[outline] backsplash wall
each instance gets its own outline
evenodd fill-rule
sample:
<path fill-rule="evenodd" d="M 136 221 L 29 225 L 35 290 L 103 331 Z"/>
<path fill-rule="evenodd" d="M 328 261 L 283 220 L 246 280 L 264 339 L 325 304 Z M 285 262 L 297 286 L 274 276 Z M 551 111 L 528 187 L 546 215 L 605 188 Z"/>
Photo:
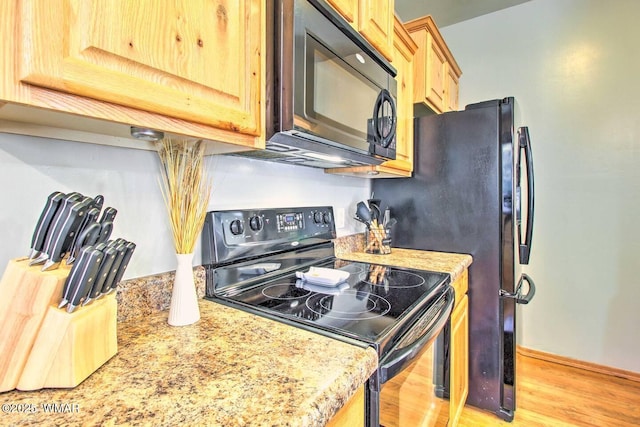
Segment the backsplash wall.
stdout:
<path fill-rule="evenodd" d="M 1 193 L 3 202 L 0 206 L 0 264 L 3 272 L 8 260 L 28 255 L 32 232 L 48 195 L 54 191 L 78 191 L 88 196 L 102 194 L 105 198 L 105 206 L 112 206 L 118 210 L 113 235 L 136 243 L 137 247 L 124 279 L 175 270 L 175 258 L 167 214 L 158 185 L 159 163 L 155 152 L 0 133 L 0 179 L 3 184 Z M 366 179 L 328 175 L 319 169 L 285 165 L 231 156 L 212 156 L 207 159 L 209 170 L 213 177 L 214 188 L 209 206 L 209 210 L 263 207 L 326 205 L 345 210 L 345 226 L 337 230 L 338 237 L 363 231 L 361 224 L 352 219 L 356 203 L 368 197 L 370 185 Z M 197 246 L 194 265 L 200 264 L 200 245 Z"/>

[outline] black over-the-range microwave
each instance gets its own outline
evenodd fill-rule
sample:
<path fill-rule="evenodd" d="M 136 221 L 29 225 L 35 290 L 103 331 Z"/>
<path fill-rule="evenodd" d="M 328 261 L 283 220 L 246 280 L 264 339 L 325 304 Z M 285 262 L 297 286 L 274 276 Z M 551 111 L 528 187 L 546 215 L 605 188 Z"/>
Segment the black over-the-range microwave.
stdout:
<path fill-rule="evenodd" d="M 346 167 L 378 164 L 395 158 L 396 102 L 397 86 L 394 67 L 378 52 L 330 6 L 324 0 L 277 0 L 267 2 L 267 30 L 266 149 L 237 153 L 235 155 L 322 168 Z"/>

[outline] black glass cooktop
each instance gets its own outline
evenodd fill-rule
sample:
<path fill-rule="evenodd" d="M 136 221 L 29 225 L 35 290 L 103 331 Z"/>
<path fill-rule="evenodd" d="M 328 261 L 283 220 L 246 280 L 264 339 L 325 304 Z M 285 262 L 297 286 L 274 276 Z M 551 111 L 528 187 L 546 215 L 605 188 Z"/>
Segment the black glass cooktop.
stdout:
<path fill-rule="evenodd" d="M 372 343 L 379 343 L 389 335 L 395 335 L 399 328 L 428 306 L 443 290 L 450 281 L 449 274 L 399 268 L 347 261 L 334 258 L 313 266 L 343 270 L 349 272 L 348 279 L 335 286 L 325 286 L 313 284 L 297 278 L 294 271 L 283 276 L 268 279 L 269 272 L 276 264 L 263 263 L 250 272 L 245 266 L 243 272 L 227 267 L 222 277 L 237 277 L 245 275 L 256 275 L 263 278 L 250 287 L 234 288 L 216 294 L 214 299 L 222 299 L 257 311 L 309 325 L 316 328 Z M 302 266 L 298 271 L 306 272 L 310 269 Z"/>

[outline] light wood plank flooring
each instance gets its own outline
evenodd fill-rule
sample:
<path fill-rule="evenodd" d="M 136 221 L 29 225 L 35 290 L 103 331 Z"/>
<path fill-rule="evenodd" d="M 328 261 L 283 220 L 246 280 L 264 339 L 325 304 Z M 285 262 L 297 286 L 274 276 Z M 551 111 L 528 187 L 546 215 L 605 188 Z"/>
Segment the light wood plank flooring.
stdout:
<path fill-rule="evenodd" d="M 460 427 L 527 426 L 561 427 L 572 426 L 616 427 L 631 426 L 640 426 L 640 382 L 543 360 L 518 353 L 517 366 L 517 406 L 514 420 L 510 423 L 501 420 L 496 416 L 469 406 L 464 407 L 459 424 Z"/>

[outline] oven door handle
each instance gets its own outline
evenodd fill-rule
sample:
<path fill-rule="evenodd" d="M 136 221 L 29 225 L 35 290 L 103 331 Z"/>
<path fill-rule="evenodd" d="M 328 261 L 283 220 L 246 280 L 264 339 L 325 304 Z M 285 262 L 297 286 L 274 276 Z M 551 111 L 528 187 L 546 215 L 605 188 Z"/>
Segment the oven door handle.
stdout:
<path fill-rule="evenodd" d="M 435 309 L 435 314 L 430 308 L 424 316 L 415 323 L 418 324 L 424 319 L 432 318 L 428 323 L 423 334 L 417 339 L 409 344 L 395 349 L 380 361 L 379 372 L 379 383 L 383 384 L 395 376 L 414 360 L 418 358 L 435 340 L 449 319 L 454 303 L 454 291 L 451 286 L 447 286 L 447 288 L 439 298 L 430 305 Z"/>

